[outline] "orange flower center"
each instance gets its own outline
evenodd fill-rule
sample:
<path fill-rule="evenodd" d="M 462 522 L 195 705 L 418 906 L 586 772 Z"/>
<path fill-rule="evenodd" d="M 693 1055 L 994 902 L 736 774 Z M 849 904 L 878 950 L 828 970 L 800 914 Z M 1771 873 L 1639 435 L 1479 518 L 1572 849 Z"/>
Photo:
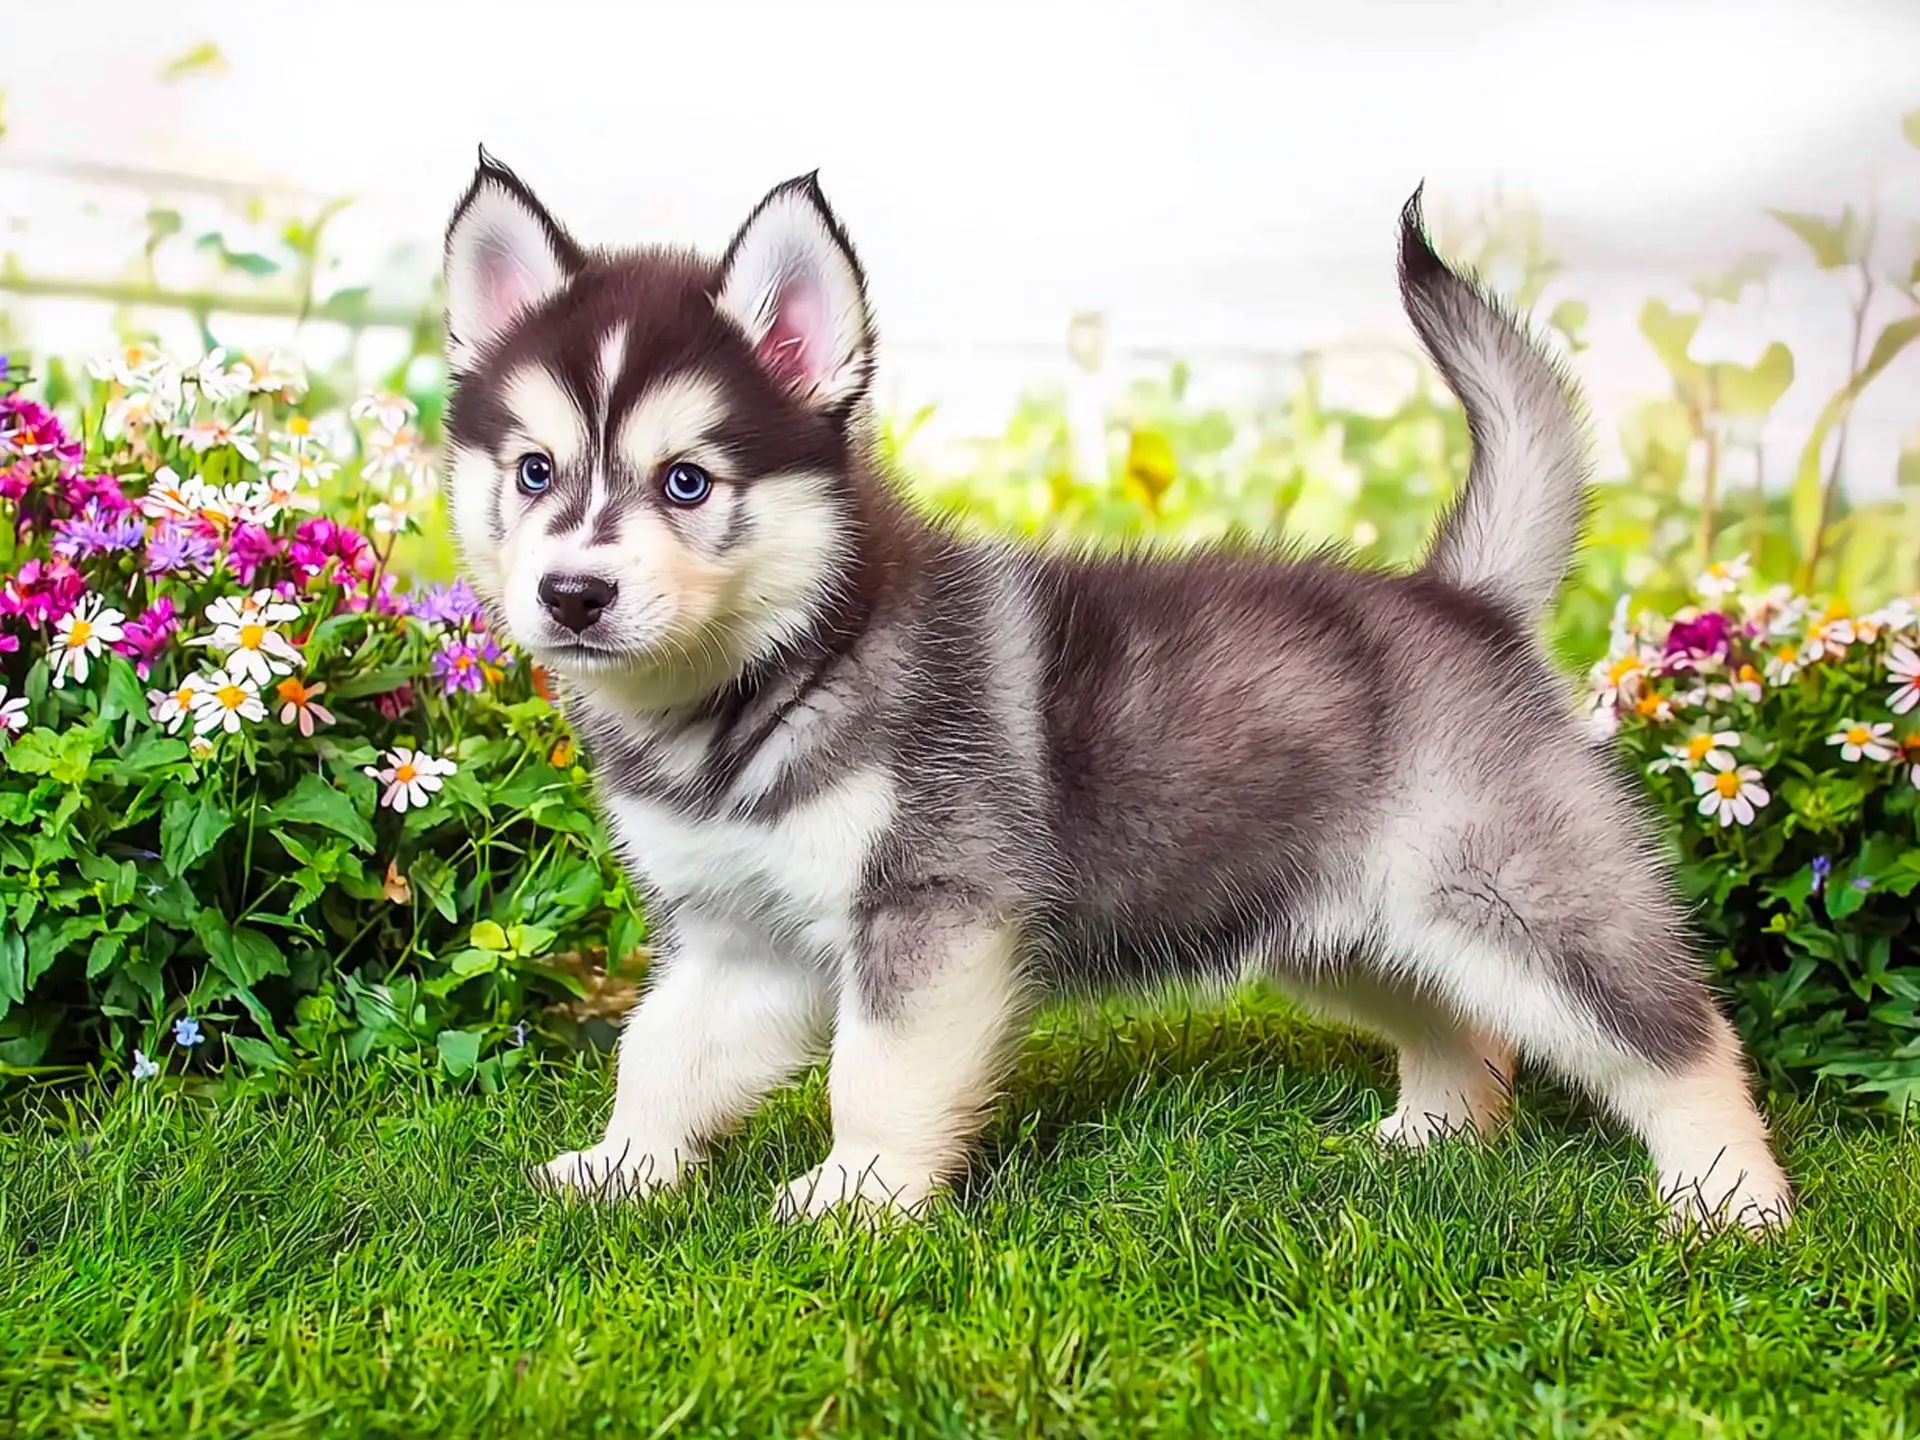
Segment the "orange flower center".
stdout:
<path fill-rule="evenodd" d="M 1738 673 L 1737 678 L 1744 682 L 1758 682 L 1761 677 L 1751 664 L 1743 664 Z"/>
<path fill-rule="evenodd" d="M 1743 783 L 1739 775 L 1733 771 L 1724 771 L 1715 777 L 1715 787 L 1721 798 L 1732 799 L 1739 795 Z"/>
<path fill-rule="evenodd" d="M 1847 743 L 1856 746 L 1862 746 L 1870 742 L 1872 738 L 1872 733 L 1867 727 L 1859 726 L 1848 727 L 1845 735 Z"/>
<path fill-rule="evenodd" d="M 172 697 L 176 705 L 183 709 L 189 708 L 197 692 L 193 686 L 187 685 L 177 690 Z"/>
<path fill-rule="evenodd" d="M 1714 746 L 1713 736 L 1704 734 L 1691 737 L 1686 745 L 1690 760 L 1701 761 Z"/>
<path fill-rule="evenodd" d="M 304 706 L 310 693 L 299 679 L 290 676 L 277 683 L 276 690 L 277 697 L 284 702 Z"/>
<path fill-rule="evenodd" d="M 395 782 L 403 785 L 412 783 L 417 777 L 419 771 L 410 763 L 398 765 L 394 773 Z"/>
<path fill-rule="evenodd" d="M 1659 713 L 1664 703 L 1663 698 L 1655 694 L 1649 694 L 1642 697 L 1636 707 L 1638 713 L 1644 717 L 1652 717 Z"/>

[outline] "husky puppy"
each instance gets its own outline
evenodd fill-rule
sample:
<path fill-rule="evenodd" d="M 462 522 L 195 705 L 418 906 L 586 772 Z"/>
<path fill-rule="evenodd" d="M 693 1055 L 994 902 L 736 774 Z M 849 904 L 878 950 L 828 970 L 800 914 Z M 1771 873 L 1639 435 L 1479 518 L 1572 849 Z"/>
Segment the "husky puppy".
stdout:
<path fill-rule="evenodd" d="M 761 1098 L 830 1046 L 831 1151 L 776 1199 L 783 1215 L 816 1215 L 843 1204 L 912 1213 L 960 1172 L 1036 998 L 1153 982 L 1228 983 L 1252 970 L 1398 1048 L 1399 1100 L 1379 1136 L 1405 1146 L 1500 1124 L 1518 1057 L 1585 1091 L 1645 1141 L 1677 1224 L 1777 1225 L 1791 1208 L 1733 1033 L 1711 997 L 1635 790 L 1583 727 L 1535 632 L 1572 562 L 1587 474 L 1579 401 L 1511 314 L 1439 260 L 1424 236 L 1417 192 L 1401 219 L 1400 282 L 1409 319 L 1465 410 L 1474 446 L 1470 477 L 1417 572 L 1369 574 L 1326 559 L 1225 553 L 1085 555 L 962 538 L 907 508 L 874 460 L 867 401 L 876 343 L 859 261 L 812 175 L 773 188 L 717 259 L 680 249 L 591 250 L 576 242 L 515 175 L 484 153 L 446 234 L 451 505 L 464 563 L 498 626 L 559 681 L 565 712 L 592 758 L 609 831 L 648 903 L 658 956 L 619 1046 L 616 1098 L 603 1141 L 544 1167 L 555 1185 L 631 1195 L 675 1185 Z"/>

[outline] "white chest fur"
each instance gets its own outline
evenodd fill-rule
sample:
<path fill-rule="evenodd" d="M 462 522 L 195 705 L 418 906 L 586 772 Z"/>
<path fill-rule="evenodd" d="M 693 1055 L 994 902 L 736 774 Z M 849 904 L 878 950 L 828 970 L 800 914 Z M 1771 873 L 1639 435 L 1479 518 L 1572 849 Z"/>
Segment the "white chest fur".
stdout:
<path fill-rule="evenodd" d="M 781 947 L 813 958 L 844 945 L 850 934 L 852 910 L 872 848 L 892 820 L 895 802 L 893 782 L 883 770 L 857 770 L 772 821 L 700 819 L 658 802 L 615 796 L 608 801 L 608 817 L 614 840 L 631 866 L 667 900 L 694 906 L 759 931 Z"/>

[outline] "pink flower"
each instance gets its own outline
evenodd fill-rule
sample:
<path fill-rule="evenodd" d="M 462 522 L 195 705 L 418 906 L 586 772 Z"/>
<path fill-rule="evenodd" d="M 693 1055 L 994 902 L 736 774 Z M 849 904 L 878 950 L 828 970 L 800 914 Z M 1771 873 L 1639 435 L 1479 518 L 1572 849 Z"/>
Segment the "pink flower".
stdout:
<path fill-rule="evenodd" d="M 327 575 L 339 584 L 350 586 L 373 573 L 377 564 L 371 545 L 360 533 L 329 519 L 316 517 L 301 522 L 286 551 L 296 571 L 309 582 Z"/>
<path fill-rule="evenodd" d="M 384 692 L 373 697 L 376 706 L 383 716 L 391 720 L 398 720 L 414 707 L 415 701 L 415 693 L 411 684 L 404 684 L 395 690 Z"/>
<path fill-rule="evenodd" d="M 63 466 L 78 464 L 83 456 L 83 446 L 67 434 L 59 419 L 42 404 L 14 394 L 0 397 L 0 450 L 30 461 L 52 459 Z"/>
<path fill-rule="evenodd" d="M 1694 660 L 1724 657 L 1729 649 L 1730 629 L 1727 617 L 1718 611 L 1706 611 L 1689 620 L 1676 621 L 1671 627 L 1664 646 L 1664 655 L 1668 669 L 1681 669 L 1690 667 L 1675 662 L 1678 657 Z"/>
<path fill-rule="evenodd" d="M 90 505 L 95 506 L 100 514 L 107 517 L 117 517 L 132 509 L 134 504 L 123 492 L 117 479 L 106 474 L 89 477 L 76 477 L 67 484 L 65 491 L 66 503 L 75 514 L 82 512 Z"/>
<path fill-rule="evenodd" d="M 172 600 L 163 596 L 124 627 L 122 637 L 111 646 L 116 652 L 135 662 L 136 671 L 142 680 L 147 678 L 152 664 L 165 650 L 178 628 L 178 620 Z"/>
<path fill-rule="evenodd" d="M 267 530 L 256 524 L 242 523 L 235 526 L 230 543 L 227 558 L 230 567 L 242 586 L 252 587 L 258 570 L 283 554 L 283 544 Z"/>
<path fill-rule="evenodd" d="M 18 616 L 32 627 L 59 621 L 71 613 L 86 592 L 85 578 L 63 557 L 48 561 L 29 560 L 0 587 L 0 616 Z"/>

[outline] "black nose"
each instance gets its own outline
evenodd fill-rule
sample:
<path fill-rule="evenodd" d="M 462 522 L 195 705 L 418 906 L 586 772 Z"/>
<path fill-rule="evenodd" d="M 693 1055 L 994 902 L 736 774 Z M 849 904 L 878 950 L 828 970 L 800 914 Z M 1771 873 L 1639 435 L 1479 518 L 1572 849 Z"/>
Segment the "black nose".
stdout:
<path fill-rule="evenodd" d="M 613 603 L 618 591 L 613 583 L 597 576 L 568 574 L 549 574 L 540 581 L 537 592 L 540 602 L 558 623 L 577 634 L 585 631 L 595 624 L 604 610 Z"/>

